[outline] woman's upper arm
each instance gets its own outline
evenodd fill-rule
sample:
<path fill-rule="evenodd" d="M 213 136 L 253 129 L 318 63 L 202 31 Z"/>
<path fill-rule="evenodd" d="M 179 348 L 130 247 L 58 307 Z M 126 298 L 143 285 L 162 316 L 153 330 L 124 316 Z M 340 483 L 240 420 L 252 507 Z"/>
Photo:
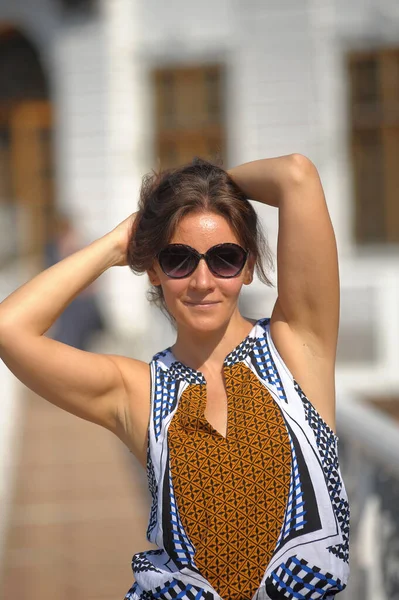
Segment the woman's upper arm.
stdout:
<path fill-rule="evenodd" d="M 290 328 L 301 334 L 307 335 L 328 352 L 335 352 L 338 332 L 339 314 L 339 277 L 337 251 L 335 237 L 319 176 L 315 167 L 309 160 L 301 156 L 296 156 L 293 176 L 284 191 L 279 208 L 279 225 L 277 251 L 278 282 L 278 297 L 274 313 L 275 317 L 286 321 Z"/>
<path fill-rule="evenodd" d="M 126 407 L 128 402 L 127 396 L 135 393 L 135 381 L 137 381 L 137 390 L 140 391 L 148 369 L 146 363 L 128 358 L 82 351 L 44 336 L 30 336 L 14 331 L 3 336 L 1 347 L 1 358 L 19 380 L 40 396 L 63 409 L 77 416 L 107 428 L 119 435 L 125 424 Z"/>

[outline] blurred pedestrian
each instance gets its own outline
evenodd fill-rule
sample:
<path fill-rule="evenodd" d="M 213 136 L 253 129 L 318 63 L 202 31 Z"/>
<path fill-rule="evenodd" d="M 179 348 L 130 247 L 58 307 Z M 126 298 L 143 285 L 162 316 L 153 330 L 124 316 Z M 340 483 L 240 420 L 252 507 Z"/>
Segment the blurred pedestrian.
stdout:
<path fill-rule="evenodd" d="M 105 321 L 101 309 L 95 284 L 91 284 L 78 295 L 65 309 L 60 315 L 50 330 L 50 335 L 56 340 L 82 350 L 88 350 L 95 334 L 102 332 L 105 328 Z M 78 235 L 70 219 L 64 215 L 56 215 L 53 220 L 51 231 L 45 249 L 45 255 L 47 267 L 51 266 L 77 251 L 81 246 Z"/>

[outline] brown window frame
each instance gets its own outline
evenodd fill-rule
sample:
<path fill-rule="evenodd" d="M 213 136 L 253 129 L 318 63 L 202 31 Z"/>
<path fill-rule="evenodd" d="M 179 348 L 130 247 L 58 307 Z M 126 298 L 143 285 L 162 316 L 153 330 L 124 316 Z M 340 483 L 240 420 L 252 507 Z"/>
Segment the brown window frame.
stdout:
<path fill-rule="evenodd" d="M 156 161 L 161 168 L 175 167 L 190 161 L 195 155 L 210 160 L 218 160 L 220 157 L 225 165 L 227 159 L 226 153 L 225 100 L 224 101 L 225 71 L 222 64 L 213 64 L 177 65 L 155 68 L 152 73 L 152 83 L 155 100 L 154 152 Z"/>
<path fill-rule="evenodd" d="M 350 134 L 353 174 L 355 209 L 355 240 L 360 245 L 383 245 L 399 243 L 399 47 L 394 47 L 351 53 L 348 58 L 348 66 L 350 90 Z"/>

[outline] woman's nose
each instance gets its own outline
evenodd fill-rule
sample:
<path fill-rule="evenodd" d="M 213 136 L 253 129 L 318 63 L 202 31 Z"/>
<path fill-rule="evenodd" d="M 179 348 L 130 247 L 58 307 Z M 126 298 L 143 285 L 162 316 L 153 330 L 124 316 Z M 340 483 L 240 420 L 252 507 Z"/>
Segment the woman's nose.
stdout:
<path fill-rule="evenodd" d="M 201 258 L 199 262 L 197 267 L 193 273 L 190 278 L 190 286 L 197 288 L 207 288 L 215 286 L 214 277 L 204 259 L 205 258 Z"/>

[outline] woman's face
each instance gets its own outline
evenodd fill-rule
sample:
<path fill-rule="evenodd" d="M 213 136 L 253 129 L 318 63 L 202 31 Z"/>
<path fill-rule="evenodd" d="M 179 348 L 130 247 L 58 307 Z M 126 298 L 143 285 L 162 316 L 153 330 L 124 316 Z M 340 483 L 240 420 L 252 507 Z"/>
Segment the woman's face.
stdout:
<path fill-rule="evenodd" d="M 239 295 L 242 285 L 251 283 L 253 272 L 253 259 L 249 256 L 243 270 L 237 277 L 225 279 L 216 277 L 209 269 L 204 259 L 200 260 L 198 266 L 192 274 L 186 278 L 180 279 L 169 278 L 161 269 L 157 260 L 148 272 L 150 280 L 153 285 L 161 285 L 168 310 L 173 316 L 178 324 L 194 329 L 206 331 L 216 329 L 229 320 L 236 309 Z M 182 219 L 169 243 L 189 245 L 202 254 L 215 245 L 223 243 L 230 243 L 241 244 L 228 222 L 220 215 L 210 212 L 206 213 L 191 213 Z M 206 306 L 199 303 L 212 302 Z"/>

